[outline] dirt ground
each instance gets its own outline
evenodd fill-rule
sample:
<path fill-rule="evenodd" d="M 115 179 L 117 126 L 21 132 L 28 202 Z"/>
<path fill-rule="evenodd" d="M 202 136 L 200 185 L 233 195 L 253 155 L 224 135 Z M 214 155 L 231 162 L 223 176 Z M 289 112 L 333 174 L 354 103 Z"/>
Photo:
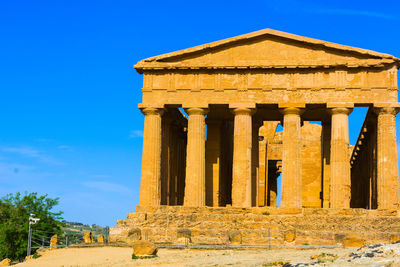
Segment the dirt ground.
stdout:
<path fill-rule="evenodd" d="M 61 266 L 65 267 L 98 266 L 180 266 L 269 266 L 266 264 L 278 261 L 288 261 L 292 264 L 301 263 L 312 263 L 311 256 L 323 253 L 328 253 L 343 257 L 356 250 L 355 248 L 341 249 L 343 248 L 325 249 L 309 249 L 305 250 L 287 249 L 263 250 L 259 249 L 237 250 L 212 250 L 184 249 L 180 250 L 176 249 L 160 249 L 158 253 L 158 257 L 150 259 L 131 260 L 132 249 L 124 247 L 98 247 L 96 248 L 65 248 L 47 252 L 40 258 L 16 265 L 19 267 L 55 267 Z M 341 264 L 337 266 L 347 266 Z"/>

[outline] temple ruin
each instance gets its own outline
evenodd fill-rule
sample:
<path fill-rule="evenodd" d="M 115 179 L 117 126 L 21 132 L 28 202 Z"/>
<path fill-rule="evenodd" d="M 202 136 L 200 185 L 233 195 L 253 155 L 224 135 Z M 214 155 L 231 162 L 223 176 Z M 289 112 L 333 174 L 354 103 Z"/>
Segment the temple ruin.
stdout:
<path fill-rule="evenodd" d="M 144 129 L 140 200 L 137 212 L 173 211 L 173 207 L 190 210 L 195 213 L 219 210 L 224 215 L 228 209 L 234 213 L 240 208 L 257 214 L 257 209 L 277 207 L 277 177 L 281 175 L 281 196 L 280 207 L 273 210 L 276 214 L 308 208 L 332 210 L 365 209 L 365 215 L 370 209 L 396 213 L 399 207 L 399 183 L 395 117 L 399 110 L 397 76 L 400 60 L 390 55 L 299 36 L 269 29 L 251 33 L 142 60 L 134 68 L 143 75 L 142 102 L 139 107 L 144 115 Z M 368 111 L 355 146 L 349 146 L 349 115 L 355 107 L 368 107 Z M 284 130 L 275 131 L 279 123 Z"/>

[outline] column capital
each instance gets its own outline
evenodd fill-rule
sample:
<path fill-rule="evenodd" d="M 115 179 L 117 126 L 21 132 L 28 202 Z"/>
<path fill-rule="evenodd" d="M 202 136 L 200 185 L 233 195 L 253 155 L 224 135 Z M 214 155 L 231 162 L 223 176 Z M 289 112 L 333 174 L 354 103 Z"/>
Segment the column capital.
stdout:
<path fill-rule="evenodd" d="M 352 112 L 353 108 L 339 107 L 334 107 L 329 109 L 329 113 L 332 115 L 337 114 L 343 114 L 348 115 Z"/>
<path fill-rule="evenodd" d="M 391 107 L 387 106 L 389 107 L 374 107 L 373 110 L 375 114 L 379 116 L 380 115 L 385 115 L 387 114 L 396 116 L 396 115 L 400 110 L 398 107 Z"/>
<path fill-rule="evenodd" d="M 208 113 L 208 109 L 204 108 L 194 107 L 190 107 L 192 108 L 185 108 L 185 110 L 188 114 L 189 115 L 206 115 Z"/>
<path fill-rule="evenodd" d="M 230 109 L 243 108 L 254 109 L 256 108 L 256 104 L 254 103 L 230 103 L 229 106 Z"/>
<path fill-rule="evenodd" d="M 146 115 L 161 115 L 159 116 L 163 115 L 164 111 L 164 109 L 162 108 L 157 108 L 149 107 L 145 107 L 147 108 L 142 108 L 140 109 L 143 114 Z"/>
<path fill-rule="evenodd" d="M 300 115 L 304 113 L 304 109 L 296 107 L 286 107 L 288 108 L 284 108 L 280 109 L 280 112 L 284 115 Z"/>
<path fill-rule="evenodd" d="M 278 106 L 278 108 L 284 109 L 285 108 L 305 108 L 306 106 L 306 104 L 304 103 L 279 103 Z"/>
<path fill-rule="evenodd" d="M 329 102 L 331 103 L 327 103 L 326 106 L 328 109 L 331 108 L 354 108 L 354 103 L 343 103 Z"/>
<path fill-rule="evenodd" d="M 236 115 L 253 115 L 255 113 L 255 109 L 242 107 L 237 107 L 239 108 L 235 108 L 231 111 Z"/>

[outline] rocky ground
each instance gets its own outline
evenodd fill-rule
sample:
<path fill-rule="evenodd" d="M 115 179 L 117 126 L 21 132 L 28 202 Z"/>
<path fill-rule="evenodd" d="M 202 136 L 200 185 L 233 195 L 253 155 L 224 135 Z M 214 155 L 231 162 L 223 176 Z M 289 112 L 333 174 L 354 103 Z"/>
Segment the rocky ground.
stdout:
<path fill-rule="evenodd" d="M 131 259 L 132 249 L 124 247 L 72 248 L 60 249 L 44 253 L 40 258 L 16 265 L 23 267 L 41 267 L 72 266 L 76 267 L 81 266 L 123 266 L 283 266 L 357 266 L 400 266 L 400 243 L 395 244 L 383 245 L 372 245 L 359 248 L 308 249 L 301 250 L 295 249 L 283 249 L 263 250 L 259 249 L 237 250 L 207 250 L 187 249 L 183 250 L 173 249 L 160 249 L 158 253 L 158 257 L 149 259 Z"/>

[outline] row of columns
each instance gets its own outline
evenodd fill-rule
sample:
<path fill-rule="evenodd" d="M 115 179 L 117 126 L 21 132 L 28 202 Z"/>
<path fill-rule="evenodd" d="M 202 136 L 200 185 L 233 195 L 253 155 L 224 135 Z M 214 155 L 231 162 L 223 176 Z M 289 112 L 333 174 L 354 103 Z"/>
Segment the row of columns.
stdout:
<path fill-rule="evenodd" d="M 330 182 L 329 186 L 330 208 L 350 208 L 351 180 L 349 157 L 349 135 L 348 116 L 353 109 L 343 106 L 330 108 L 331 119 L 330 140 Z M 283 144 L 282 167 L 282 207 L 302 208 L 301 137 L 301 118 L 304 108 L 300 107 L 287 107 L 280 110 L 283 115 Z M 252 116 L 254 109 L 242 107 L 233 109 L 234 117 L 234 139 L 232 177 L 232 207 L 252 207 L 252 153 Z M 208 109 L 200 108 L 190 108 L 186 109 L 188 116 L 187 151 L 184 206 L 202 207 L 206 205 L 205 174 L 205 117 Z M 398 181 L 397 152 L 395 126 L 395 113 L 387 109 L 381 109 L 378 116 L 378 208 L 387 209 L 395 208 L 394 202 L 397 198 L 396 210 L 398 206 Z M 153 108 L 144 108 L 145 122 L 144 131 L 141 188 L 139 205 L 152 206 L 159 206 L 161 193 L 160 184 L 161 132 L 161 117 L 164 110 Z M 394 184 L 397 180 L 397 187 L 390 189 Z M 329 190 L 323 188 L 324 192 Z"/>

